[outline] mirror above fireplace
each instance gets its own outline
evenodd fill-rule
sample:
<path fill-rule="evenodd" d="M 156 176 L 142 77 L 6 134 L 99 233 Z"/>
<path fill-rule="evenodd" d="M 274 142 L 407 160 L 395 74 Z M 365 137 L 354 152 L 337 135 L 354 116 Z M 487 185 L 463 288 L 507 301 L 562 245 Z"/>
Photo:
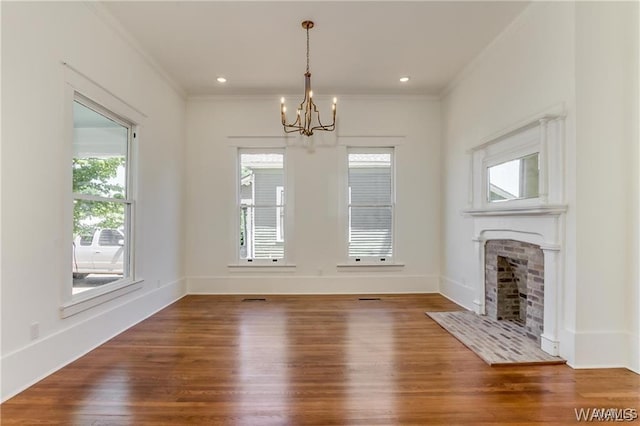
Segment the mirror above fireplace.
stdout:
<path fill-rule="evenodd" d="M 482 140 L 468 151 L 470 162 L 469 202 L 464 214 L 515 214 L 542 213 L 565 209 L 564 190 L 564 106 L 560 104 L 545 111 L 525 119 L 505 129 Z"/>
<path fill-rule="evenodd" d="M 519 199 L 526 199 L 537 198 L 539 195 L 539 152 L 534 153 L 487 167 L 487 180 L 488 184 L 487 193 L 487 201 L 491 203 L 495 203 Z"/>

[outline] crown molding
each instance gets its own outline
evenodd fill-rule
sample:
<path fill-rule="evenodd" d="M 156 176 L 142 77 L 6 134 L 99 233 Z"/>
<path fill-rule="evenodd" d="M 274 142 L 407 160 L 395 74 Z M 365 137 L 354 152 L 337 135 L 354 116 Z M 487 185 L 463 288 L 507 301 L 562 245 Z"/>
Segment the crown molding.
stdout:
<path fill-rule="evenodd" d="M 101 2 L 83 2 L 85 6 L 97 16 L 137 53 L 138 53 L 145 62 L 185 101 L 187 98 L 187 93 L 177 81 L 162 68 L 158 62 L 140 44 L 105 7 Z"/>
<path fill-rule="evenodd" d="M 234 94 L 220 95 L 190 95 L 186 97 L 187 101 L 199 102 L 218 101 L 258 100 L 275 100 L 279 103 L 282 96 L 289 99 L 296 99 L 302 95 L 298 94 L 259 94 L 255 95 L 245 94 L 232 95 Z M 326 100 L 330 100 L 337 96 L 339 105 L 341 100 L 397 100 L 436 101 L 440 101 L 439 96 L 433 95 L 400 94 L 380 95 L 368 95 L 364 94 L 342 95 L 335 96 L 323 95 L 316 95 L 313 99 Z"/>

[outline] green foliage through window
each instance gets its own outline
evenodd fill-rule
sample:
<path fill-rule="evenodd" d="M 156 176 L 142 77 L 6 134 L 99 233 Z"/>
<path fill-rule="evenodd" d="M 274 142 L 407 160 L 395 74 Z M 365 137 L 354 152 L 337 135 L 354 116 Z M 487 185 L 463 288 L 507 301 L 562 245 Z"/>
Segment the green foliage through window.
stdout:
<path fill-rule="evenodd" d="M 115 181 L 119 170 L 125 166 L 125 157 L 114 157 L 112 158 L 73 158 L 73 193 L 98 196 L 119 199 L 125 199 L 125 187 Z M 103 201 L 92 201 L 78 199 L 74 201 L 74 235 L 85 235 L 97 228 L 110 229 L 121 229 L 124 225 L 124 211 L 125 207 L 123 203 Z"/>

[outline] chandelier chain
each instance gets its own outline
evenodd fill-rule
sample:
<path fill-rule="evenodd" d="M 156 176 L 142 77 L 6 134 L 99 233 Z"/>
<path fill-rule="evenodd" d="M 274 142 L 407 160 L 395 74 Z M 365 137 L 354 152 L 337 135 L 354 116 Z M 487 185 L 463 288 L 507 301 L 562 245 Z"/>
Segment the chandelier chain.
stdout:
<path fill-rule="evenodd" d="M 310 58 L 309 47 L 310 43 L 309 42 L 309 26 L 307 26 L 306 31 L 307 52 L 306 59 L 306 72 L 309 73 L 309 56 Z"/>

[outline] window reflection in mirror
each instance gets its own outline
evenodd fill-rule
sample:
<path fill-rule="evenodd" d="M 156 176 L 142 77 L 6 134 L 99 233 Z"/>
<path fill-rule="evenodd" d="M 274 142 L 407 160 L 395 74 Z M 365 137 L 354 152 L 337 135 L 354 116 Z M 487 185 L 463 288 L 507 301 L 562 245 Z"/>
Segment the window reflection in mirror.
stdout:
<path fill-rule="evenodd" d="M 539 196 L 539 153 L 535 153 L 523 157 L 492 166 L 488 168 L 488 202 L 498 202 L 518 199 L 535 198 Z"/>

